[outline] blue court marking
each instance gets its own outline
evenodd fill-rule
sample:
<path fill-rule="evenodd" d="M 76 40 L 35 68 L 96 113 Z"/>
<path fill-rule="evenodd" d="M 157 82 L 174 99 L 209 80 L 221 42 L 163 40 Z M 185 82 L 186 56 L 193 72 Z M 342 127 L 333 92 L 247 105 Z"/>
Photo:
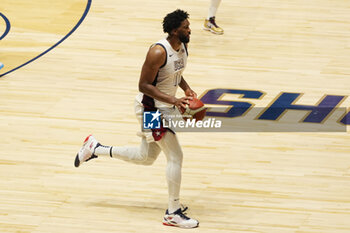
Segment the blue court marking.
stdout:
<path fill-rule="evenodd" d="M 0 40 L 2 40 L 7 35 L 10 30 L 11 26 L 10 22 L 7 17 L 0 12 L 0 18 L 1 16 L 4 20 L 6 24 L 5 32 L 0 36 Z"/>
<path fill-rule="evenodd" d="M 80 25 L 83 21 L 87 15 L 89 11 L 91 6 L 92 0 L 88 0 L 87 3 L 85 10 L 82 16 L 78 22 L 69 33 L 65 36 L 59 41 L 51 47 L 42 53 L 32 59 L 21 65 L 3 74 L 0 74 L 0 78 L 30 63 L 34 61 L 47 53 L 56 47 L 69 37 Z"/>

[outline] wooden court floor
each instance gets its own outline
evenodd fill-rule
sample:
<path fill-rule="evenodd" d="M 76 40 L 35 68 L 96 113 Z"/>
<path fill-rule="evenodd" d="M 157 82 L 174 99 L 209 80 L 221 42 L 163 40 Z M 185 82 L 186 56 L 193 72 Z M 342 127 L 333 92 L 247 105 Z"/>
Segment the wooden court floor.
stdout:
<path fill-rule="evenodd" d="M 187 230 L 162 226 L 161 222 L 167 203 L 167 190 L 165 176 L 165 158 L 162 153 L 154 165 L 145 167 L 107 158 L 100 158 L 85 164 L 78 169 L 73 166 L 74 157 L 86 136 L 91 133 L 104 144 L 138 146 L 140 138 L 136 136 L 139 126 L 133 112 L 133 101 L 136 94 L 139 75 L 147 50 L 151 44 L 164 37 L 161 26 L 162 17 L 178 8 L 189 11 L 192 32 L 188 63 L 184 74 L 187 81 L 200 97 L 212 89 L 260 91 L 264 95 L 259 99 L 248 99 L 257 109 L 269 106 L 283 93 L 301 93 L 300 97 L 294 104 L 314 106 L 326 95 L 344 96 L 338 106 L 346 110 L 350 105 L 350 1 L 312 0 L 260 0 L 223 0 L 217 14 L 217 23 L 224 28 L 225 34 L 219 37 L 201 29 L 209 4 L 208 0 L 143 1 L 139 0 L 74 0 L 50 1 L 0 0 L 0 14 L 0 60 L 5 66 L 0 72 L 0 174 L 0 233 L 54 233 L 167 232 L 302 233 L 350 233 L 350 137 L 345 125 L 339 121 L 345 116 L 335 111 L 323 124 L 344 125 L 343 132 L 263 132 L 247 132 L 243 129 L 235 132 L 222 132 L 178 133 L 184 154 L 181 202 L 189 206 L 188 215 L 200 221 L 200 228 Z M 250 128 L 261 127 L 263 121 L 257 119 L 256 111 L 250 111 L 241 118 L 235 120 L 238 129 L 242 118 L 251 120 Z M 290 117 L 301 129 L 311 123 L 300 122 L 307 112 L 298 110 L 297 117 Z M 227 101 L 242 101 L 242 96 L 230 93 L 221 97 Z M 288 111 L 279 121 L 267 121 L 272 125 L 282 124 L 292 111 Z"/>

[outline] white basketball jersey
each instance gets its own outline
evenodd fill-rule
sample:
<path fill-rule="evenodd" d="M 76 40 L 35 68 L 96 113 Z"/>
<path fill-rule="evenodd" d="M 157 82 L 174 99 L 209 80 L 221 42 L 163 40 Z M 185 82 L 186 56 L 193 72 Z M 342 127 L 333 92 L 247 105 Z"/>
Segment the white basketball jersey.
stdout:
<path fill-rule="evenodd" d="M 163 39 L 159 41 L 154 45 L 161 45 L 165 49 L 166 53 L 166 60 L 159 70 L 157 75 L 153 83 L 160 91 L 171 96 L 175 96 L 178 86 L 181 81 L 182 75 L 187 63 L 187 50 L 184 44 L 182 44 L 179 50 L 175 51 L 167 40 L 168 39 Z M 163 102 L 154 99 L 154 106 L 149 107 L 154 107 L 158 109 L 163 108 L 172 107 L 173 105 Z M 142 99 L 149 99 L 150 97 L 144 95 Z M 147 106 L 150 101 L 143 101 L 143 103 L 147 102 Z"/>

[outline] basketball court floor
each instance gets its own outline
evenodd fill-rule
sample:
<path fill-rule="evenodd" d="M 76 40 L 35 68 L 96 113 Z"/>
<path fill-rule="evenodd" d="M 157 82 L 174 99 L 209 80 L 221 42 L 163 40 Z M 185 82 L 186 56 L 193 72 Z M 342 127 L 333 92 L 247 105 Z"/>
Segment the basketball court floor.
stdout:
<path fill-rule="evenodd" d="M 0 71 L 0 233 L 40 233 L 181 232 L 186 230 L 163 226 L 161 221 L 167 206 L 167 188 L 165 176 L 166 158 L 162 153 L 153 166 L 139 166 L 115 159 L 97 158 L 77 168 L 73 167 L 74 158 L 86 136 L 91 133 L 104 144 L 138 146 L 140 139 L 136 134 L 140 127 L 134 115 L 133 104 L 141 68 L 149 46 L 163 37 L 161 22 L 166 14 L 178 8 L 188 11 L 192 30 L 188 61 L 184 76 L 192 88 L 202 97 L 211 90 L 226 90 L 214 101 L 229 101 L 228 109 L 239 102 L 249 102 L 253 108 L 240 117 L 230 118 L 232 129 L 227 132 L 188 132 L 178 133 L 184 156 L 181 196 L 181 202 L 189 207 L 188 215 L 201 221 L 199 228 L 188 230 L 192 232 L 277 233 L 350 233 L 350 136 L 347 130 L 347 109 L 350 105 L 350 1 L 312 0 L 260 0 L 223 0 L 217 14 L 217 22 L 226 32 L 220 36 L 201 30 L 209 5 L 209 0 L 140 1 L 100 0 L 32 0 L 0 0 L 0 61 L 5 65 Z M 265 108 L 293 92 L 297 98 L 292 104 L 299 106 L 317 106 L 328 98 L 339 98 L 332 106 L 343 111 L 331 111 L 321 122 L 311 123 L 305 121 L 307 114 L 319 114 L 316 110 L 287 110 L 276 120 L 260 119 Z M 293 122 L 295 130 L 284 130 L 282 126 L 286 118 Z M 245 98 L 242 93 L 261 93 L 258 98 Z"/>

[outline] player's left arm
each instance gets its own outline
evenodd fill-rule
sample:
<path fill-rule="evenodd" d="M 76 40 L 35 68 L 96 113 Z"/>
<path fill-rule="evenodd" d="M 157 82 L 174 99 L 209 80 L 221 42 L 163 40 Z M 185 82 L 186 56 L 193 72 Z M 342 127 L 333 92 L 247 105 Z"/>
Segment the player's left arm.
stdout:
<path fill-rule="evenodd" d="M 182 75 L 179 85 L 183 91 L 184 91 L 186 96 L 189 96 L 197 98 L 197 94 L 192 90 Z"/>

